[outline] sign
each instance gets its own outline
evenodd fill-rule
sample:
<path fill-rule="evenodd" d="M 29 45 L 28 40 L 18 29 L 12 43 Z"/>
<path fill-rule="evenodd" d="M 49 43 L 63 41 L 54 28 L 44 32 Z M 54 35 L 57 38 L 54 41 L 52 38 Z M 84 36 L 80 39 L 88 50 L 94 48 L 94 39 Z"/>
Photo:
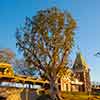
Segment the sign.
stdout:
<path fill-rule="evenodd" d="M 11 87 L 20 88 L 24 88 L 37 89 L 41 88 L 41 86 L 39 85 L 26 84 L 19 83 L 9 82 L 2 82 L 1 81 L 0 86 L 5 87 Z"/>

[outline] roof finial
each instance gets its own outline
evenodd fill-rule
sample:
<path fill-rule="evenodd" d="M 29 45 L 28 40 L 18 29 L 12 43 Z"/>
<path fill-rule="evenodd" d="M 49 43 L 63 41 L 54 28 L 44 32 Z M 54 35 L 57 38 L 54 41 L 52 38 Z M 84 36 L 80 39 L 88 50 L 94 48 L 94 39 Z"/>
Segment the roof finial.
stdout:
<path fill-rule="evenodd" d="M 77 48 L 78 54 L 80 52 L 80 48 L 78 44 L 77 46 Z"/>

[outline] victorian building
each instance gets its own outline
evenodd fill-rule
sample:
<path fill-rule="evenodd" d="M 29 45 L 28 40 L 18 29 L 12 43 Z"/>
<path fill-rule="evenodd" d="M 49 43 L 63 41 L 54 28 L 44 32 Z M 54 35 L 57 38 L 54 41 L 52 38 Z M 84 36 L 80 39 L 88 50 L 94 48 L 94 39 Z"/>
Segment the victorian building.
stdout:
<path fill-rule="evenodd" d="M 74 79 L 71 79 L 71 77 L 67 75 L 67 73 L 61 77 L 60 81 L 61 87 L 61 91 L 70 91 L 68 92 L 72 91 L 76 92 L 74 91 L 80 92 L 78 91 L 83 92 L 90 92 L 91 90 L 90 74 L 89 66 L 88 65 L 80 52 L 78 52 L 76 56 L 76 58 L 73 66 L 72 69 L 69 69 L 72 74 L 74 75 Z"/>

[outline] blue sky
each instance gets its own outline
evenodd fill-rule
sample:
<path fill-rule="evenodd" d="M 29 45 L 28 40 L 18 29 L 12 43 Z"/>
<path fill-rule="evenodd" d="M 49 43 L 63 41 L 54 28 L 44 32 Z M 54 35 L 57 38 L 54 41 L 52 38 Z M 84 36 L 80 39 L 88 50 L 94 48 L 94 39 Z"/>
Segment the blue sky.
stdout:
<path fill-rule="evenodd" d="M 49 8 L 55 6 L 61 9 L 61 10 L 65 10 L 69 11 L 76 20 L 77 22 L 77 26 L 75 40 L 75 46 L 71 54 L 71 59 L 73 59 L 74 60 L 77 50 L 76 48 L 78 44 L 80 48 L 81 53 L 82 51 L 83 56 L 86 60 L 91 70 L 91 79 L 95 81 L 100 81 L 100 76 L 99 78 L 100 70 L 100 58 L 96 58 L 94 55 L 95 52 L 99 50 L 100 50 L 100 39 L 99 41 L 100 35 L 100 10 L 100 0 L 0 0 L 0 48 L 11 48 L 15 53 L 16 51 L 18 57 L 20 55 L 17 51 L 16 46 L 16 42 L 15 35 L 16 27 L 24 23 L 25 16 L 29 16 L 30 17 L 35 15 L 38 10 L 43 9 Z"/>

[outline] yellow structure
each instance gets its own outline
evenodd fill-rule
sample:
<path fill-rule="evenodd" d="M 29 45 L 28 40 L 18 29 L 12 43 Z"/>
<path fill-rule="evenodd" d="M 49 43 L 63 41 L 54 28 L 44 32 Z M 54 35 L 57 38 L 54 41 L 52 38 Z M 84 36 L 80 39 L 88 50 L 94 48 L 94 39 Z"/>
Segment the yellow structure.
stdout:
<path fill-rule="evenodd" d="M 42 84 L 47 84 L 50 83 L 46 80 L 44 81 L 41 79 L 37 79 L 34 77 L 27 76 L 23 75 L 15 75 L 13 69 L 11 65 L 6 63 L 0 63 L 0 81 L 4 83 L 3 84 L 7 85 L 5 86 L 17 87 L 32 88 L 33 88 L 34 83 L 35 84 L 39 84 L 44 85 Z"/>
<path fill-rule="evenodd" d="M 7 75 L 14 76 L 14 74 L 13 69 L 11 65 L 6 63 L 0 63 L 0 75 Z"/>

